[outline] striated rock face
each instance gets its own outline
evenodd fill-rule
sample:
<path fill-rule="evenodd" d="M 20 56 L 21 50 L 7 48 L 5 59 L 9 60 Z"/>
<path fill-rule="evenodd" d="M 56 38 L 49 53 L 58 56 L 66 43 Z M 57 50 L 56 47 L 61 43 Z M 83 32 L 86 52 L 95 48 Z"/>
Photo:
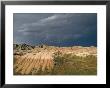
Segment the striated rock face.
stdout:
<path fill-rule="evenodd" d="M 92 46 L 93 47 L 84 47 L 80 46 L 66 47 L 58 47 L 45 45 L 33 46 L 28 45 L 24 44 L 14 44 L 14 61 L 15 59 L 14 65 L 14 69 L 16 73 L 25 74 L 31 74 L 29 73 L 33 74 L 39 72 L 40 68 L 43 72 L 46 68 L 46 70 L 52 71 L 51 70 L 54 66 L 54 59 L 53 61 L 55 53 L 60 52 L 62 55 L 67 54 L 75 55 L 81 57 L 85 57 L 89 55 L 97 56 L 97 48 Z"/>
<path fill-rule="evenodd" d="M 35 46 L 33 46 L 25 44 L 14 44 L 13 46 L 14 50 L 30 50 L 35 48 Z"/>

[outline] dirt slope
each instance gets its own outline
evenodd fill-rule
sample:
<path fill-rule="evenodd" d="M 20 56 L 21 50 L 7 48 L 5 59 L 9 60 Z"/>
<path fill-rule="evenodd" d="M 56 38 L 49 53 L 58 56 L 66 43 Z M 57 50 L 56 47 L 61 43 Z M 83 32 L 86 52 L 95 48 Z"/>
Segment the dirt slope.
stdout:
<path fill-rule="evenodd" d="M 48 70 L 46 71 L 51 71 L 54 66 L 54 61 L 53 61 L 55 53 L 58 52 L 62 53 L 62 55 L 65 54 L 70 54 L 78 56 L 83 57 L 90 55 L 98 56 L 97 55 L 97 48 L 95 47 L 83 47 L 79 46 L 69 47 L 61 47 L 49 46 L 45 45 L 41 46 L 37 46 L 34 48 L 31 47 L 31 50 L 29 47 L 29 51 L 26 47 L 26 51 L 24 47 L 22 51 L 21 48 L 19 51 L 17 47 L 17 51 L 15 47 L 14 49 L 14 74 L 23 74 L 21 75 L 27 74 L 25 75 L 31 74 L 35 74 L 39 72 L 40 70 L 43 71 Z M 27 47 L 26 44 L 25 46 Z"/>

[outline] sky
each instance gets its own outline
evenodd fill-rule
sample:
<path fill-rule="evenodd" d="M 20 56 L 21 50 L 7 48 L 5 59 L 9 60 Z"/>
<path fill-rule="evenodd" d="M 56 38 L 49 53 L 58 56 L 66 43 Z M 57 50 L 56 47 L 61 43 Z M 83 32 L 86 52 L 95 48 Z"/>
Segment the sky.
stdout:
<path fill-rule="evenodd" d="M 97 46 L 97 14 L 95 13 L 14 13 L 13 18 L 13 35 L 14 43 L 16 44 L 20 44 L 25 43 L 31 45 L 36 45 L 43 44 L 57 46 Z"/>

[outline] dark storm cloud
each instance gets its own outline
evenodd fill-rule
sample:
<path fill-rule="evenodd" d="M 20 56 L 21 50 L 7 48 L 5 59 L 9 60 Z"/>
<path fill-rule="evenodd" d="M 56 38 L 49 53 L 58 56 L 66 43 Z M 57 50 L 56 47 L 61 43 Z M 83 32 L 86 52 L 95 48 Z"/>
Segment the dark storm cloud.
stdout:
<path fill-rule="evenodd" d="M 97 41 L 97 14 L 93 13 L 65 13 L 67 14 L 59 13 L 61 14 L 55 13 L 57 14 L 49 13 L 35 13 L 31 14 L 25 13 L 26 14 L 20 13 L 15 13 L 14 16 L 14 43 L 26 43 L 36 45 L 34 44 L 39 44 L 44 43 L 52 45 L 67 46 L 76 44 L 77 45 L 96 45 Z M 80 42 L 79 43 L 79 44 L 76 43 Z"/>

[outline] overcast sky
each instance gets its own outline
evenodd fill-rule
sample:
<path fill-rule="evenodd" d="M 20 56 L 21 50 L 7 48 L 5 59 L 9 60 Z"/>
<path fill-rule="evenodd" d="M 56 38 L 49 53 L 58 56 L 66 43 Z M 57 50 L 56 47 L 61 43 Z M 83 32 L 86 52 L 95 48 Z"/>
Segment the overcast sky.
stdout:
<path fill-rule="evenodd" d="M 14 39 L 14 43 L 24 43 L 32 45 L 44 44 L 60 46 L 71 46 L 75 45 L 88 46 L 97 46 L 97 14 L 95 13 L 65 13 L 67 14 L 61 13 L 14 13 L 14 20 L 13 18 L 14 24 L 14 33 L 13 35 Z"/>

